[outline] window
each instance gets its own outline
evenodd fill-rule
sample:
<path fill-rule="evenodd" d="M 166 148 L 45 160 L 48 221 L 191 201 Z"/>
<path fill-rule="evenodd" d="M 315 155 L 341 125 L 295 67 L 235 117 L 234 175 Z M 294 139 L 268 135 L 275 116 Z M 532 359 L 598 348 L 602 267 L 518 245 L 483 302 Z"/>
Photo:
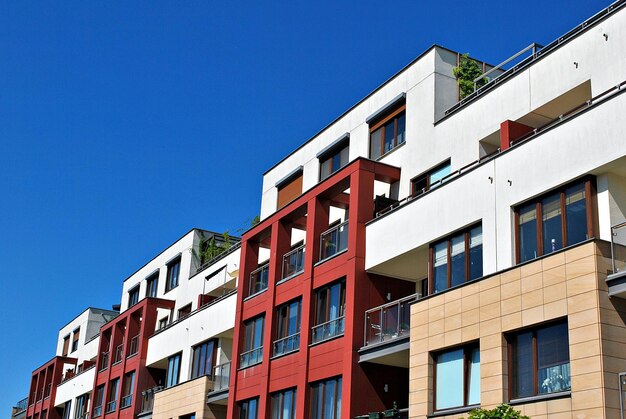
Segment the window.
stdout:
<path fill-rule="evenodd" d="M 181 353 L 172 356 L 168 358 L 168 366 L 166 380 L 166 388 L 168 388 L 178 384 L 180 375 L 180 369 Z"/>
<path fill-rule="evenodd" d="M 158 272 L 147 278 L 147 283 L 146 296 L 151 298 L 155 298 L 157 297 L 158 287 L 158 276 L 159 276 Z"/>
<path fill-rule="evenodd" d="M 269 273 L 269 264 L 267 263 L 252 271 L 250 275 L 250 281 L 248 285 L 248 296 L 252 296 L 261 292 L 267 289 L 268 285 Z"/>
<path fill-rule="evenodd" d="M 69 334 L 63 338 L 63 345 L 62 352 L 62 356 L 67 356 L 69 352 L 69 344 L 70 336 Z"/>
<path fill-rule="evenodd" d="M 296 389 L 290 389 L 271 394 L 271 419 L 295 419 L 296 405 Z"/>
<path fill-rule="evenodd" d="M 257 419 L 258 415 L 258 405 L 259 399 L 257 398 L 241 401 L 239 404 L 240 413 L 239 418 L 242 419 Z"/>
<path fill-rule="evenodd" d="M 480 404 L 480 353 L 477 344 L 466 347 L 453 349 L 438 353 L 434 356 L 435 362 L 435 410 L 440 410 Z"/>
<path fill-rule="evenodd" d="M 591 198 L 595 193 L 595 187 L 593 179 L 586 179 L 549 193 L 533 201 L 519 206 L 515 209 L 516 227 L 516 254 L 517 262 L 521 263 L 551 253 L 560 249 L 583 241 L 594 236 Z"/>
<path fill-rule="evenodd" d="M 192 370 L 191 379 L 206 375 L 211 375 L 213 367 L 215 363 L 215 354 L 216 340 L 210 340 L 193 347 L 193 353 Z"/>
<path fill-rule="evenodd" d="M 75 418 L 76 419 L 86 419 L 88 415 L 87 407 L 88 408 L 90 394 L 86 392 L 86 394 L 80 396 L 76 399 Z"/>
<path fill-rule="evenodd" d="M 191 302 L 185 306 L 179 309 L 178 312 L 178 319 L 180 320 L 190 315 L 192 308 Z"/>
<path fill-rule="evenodd" d="M 64 405 L 63 415 L 63 419 L 70 419 L 71 415 L 70 416 L 71 408 L 71 401 L 67 401 Z M 47 411 L 42 412 L 42 413 L 40 417 L 42 419 L 46 419 L 47 415 Z"/>
<path fill-rule="evenodd" d="M 165 318 L 160 319 L 158 324 L 158 328 L 159 330 L 165 328 L 167 326 L 168 322 L 168 317 L 163 317 Z"/>
<path fill-rule="evenodd" d="M 179 256 L 178 258 L 171 262 L 167 266 L 167 275 L 166 288 L 165 293 L 177 287 L 178 286 L 181 260 Z"/>
<path fill-rule="evenodd" d="M 139 284 L 129 290 L 128 295 L 128 308 L 132 307 L 133 306 L 138 303 L 139 297 Z"/>
<path fill-rule="evenodd" d="M 48 414 L 47 416 L 48 411 L 47 410 L 43 410 L 40 417 L 42 418 L 40 419 L 47 419 Z M 64 419 L 69 419 L 69 413 L 70 411 L 69 406 L 64 412 Z M 69 401 L 68 403 L 70 403 Z"/>
<path fill-rule="evenodd" d="M 412 197 L 418 196 L 441 185 L 442 183 L 442 179 L 451 173 L 451 167 L 450 160 L 449 160 L 423 174 L 418 176 L 411 180 Z"/>
<path fill-rule="evenodd" d="M 102 407 L 104 400 L 104 394 L 105 388 L 104 384 L 99 386 L 98 386 L 95 391 L 94 401 L 93 418 L 98 417 L 102 415 Z"/>
<path fill-rule="evenodd" d="M 276 339 L 274 342 L 273 352 L 274 356 L 280 355 L 299 350 L 300 336 L 301 312 L 301 299 L 278 307 L 278 313 L 276 335 Z"/>
<path fill-rule="evenodd" d="M 72 341 L 71 352 L 75 352 L 78 348 L 80 333 L 80 328 L 81 327 L 77 328 L 73 331 Z"/>
<path fill-rule="evenodd" d="M 311 385 L 312 392 L 311 396 L 311 414 L 310 419 L 341 419 L 341 407 L 342 379 L 340 377 L 316 383 Z"/>
<path fill-rule="evenodd" d="M 277 209 L 281 208 L 296 198 L 301 195 L 302 191 L 303 179 L 302 169 L 300 169 L 285 179 L 281 181 L 276 185 L 278 194 L 277 201 Z"/>
<path fill-rule="evenodd" d="M 263 352 L 263 346 L 264 316 L 260 316 L 244 322 L 244 338 L 243 349 L 240 358 L 240 368 L 245 368 L 262 362 Z"/>
<path fill-rule="evenodd" d="M 338 336 L 343 335 L 344 331 L 345 297 L 345 279 L 328 286 L 323 287 L 316 291 L 316 321 L 312 331 L 312 342 L 316 343 Z"/>
<path fill-rule="evenodd" d="M 115 411 L 117 407 L 117 396 L 119 383 L 119 379 L 117 378 L 110 381 L 109 385 L 107 402 L 106 406 L 105 413 L 109 413 Z"/>
<path fill-rule="evenodd" d="M 349 157 L 349 146 L 347 141 L 343 141 L 340 143 L 333 147 L 319 156 L 320 166 L 320 181 L 325 179 L 346 165 L 347 165 Z"/>
<path fill-rule="evenodd" d="M 132 394 L 134 386 L 135 378 L 135 371 L 124 374 L 124 380 L 122 390 L 122 396 L 120 406 L 120 408 L 124 408 L 128 407 L 132 405 Z"/>
<path fill-rule="evenodd" d="M 405 131 L 406 119 L 405 114 L 406 104 L 387 114 L 387 116 L 375 123 L 370 125 L 370 158 L 375 160 L 397 147 L 405 142 Z"/>
<path fill-rule="evenodd" d="M 515 399 L 571 390 L 569 354 L 568 329 L 566 321 L 562 321 L 537 328 L 516 333 L 508 337 L 509 347 L 509 372 L 511 379 L 510 398 Z"/>
<path fill-rule="evenodd" d="M 481 277 L 483 273 L 482 246 L 482 226 L 478 225 L 467 230 L 455 234 L 438 242 L 431 246 L 431 273 L 433 292 L 436 293 L 447 289 Z"/>

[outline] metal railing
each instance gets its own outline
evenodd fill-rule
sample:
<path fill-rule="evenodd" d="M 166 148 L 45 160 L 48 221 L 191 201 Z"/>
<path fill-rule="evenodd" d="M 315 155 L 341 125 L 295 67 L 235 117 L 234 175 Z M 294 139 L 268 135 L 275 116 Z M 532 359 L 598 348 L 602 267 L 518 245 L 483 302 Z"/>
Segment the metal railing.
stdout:
<path fill-rule="evenodd" d="M 254 295 L 268 288 L 269 270 L 269 262 L 253 271 L 250 275 L 250 280 L 248 292 L 248 296 Z"/>
<path fill-rule="evenodd" d="M 417 294 L 412 295 L 365 311 L 365 323 L 364 346 L 408 336 L 410 329 L 410 303 L 415 300 Z"/>
<path fill-rule="evenodd" d="M 164 387 L 161 386 L 156 386 L 142 391 L 141 396 L 142 396 L 141 413 L 149 412 L 153 410 L 154 398 L 154 394 L 159 391 Z"/>
<path fill-rule="evenodd" d="M 137 354 L 138 350 L 139 340 L 140 335 L 139 334 L 130 339 L 130 344 L 128 356 L 129 357 L 133 355 Z"/>
<path fill-rule="evenodd" d="M 212 388 L 209 391 L 209 393 L 214 392 L 228 388 L 230 379 L 230 374 L 231 362 L 227 362 L 222 364 L 221 364 L 214 367 L 212 373 L 212 377 L 211 377 L 213 384 Z"/>
<path fill-rule="evenodd" d="M 127 395 L 122 397 L 120 403 L 120 408 L 125 408 L 131 406 L 132 402 L 132 393 L 131 395 Z"/>
<path fill-rule="evenodd" d="M 262 362 L 263 352 L 263 347 L 259 347 L 246 352 L 243 352 L 240 356 L 240 368 L 245 368 Z"/>
<path fill-rule="evenodd" d="M 302 245 L 294 249 L 287 253 L 283 256 L 282 273 L 282 279 L 289 278 L 298 274 L 304 271 L 305 244 Z"/>
<path fill-rule="evenodd" d="M 230 254 L 234 252 L 241 247 L 241 242 L 236 243 L 232 244 L 227 248 L 217 255 L 212 258 L 207 260 L 200 264 L 196 270 L 196 274 L 202 271 L 212 265 L 219 260 Z M 231 237 L 231 240 L 235 239 Z"/>
<path fill-rule="evenodd" d="M 106 352 L 102 352 L 101 355 L 101 364 L 98 371 L 103 371 L 107 369 L 108 368 L 109 360 L 109 353 L 108 351 Z"/>
<path fill-rule="evenodd" d="M 93 418 L 96 418 L 101 416 L 102 414 L 102 405 L 98 406 L 95 406 L 93 410 Z"/>
<path fill-rule="evenodd" d="M 124 348 L 124 343 L 122 342 L 116 347 L 115 356 L 113 360 L 113 365 L 117 364 L 121 362 L 123 358 Z"/>
<path fill-rule="evenodd" d="M 273 355 L 276 356 L 285 354 L 299 350 L 300 340 L 300 331 L 291 335 L 277 340 L 273 342 Z"/>
<path fill-rule="evenodd" d="M 106 404 L 105 413 L 110 413 L 115 411 L 117 407 L 117 400 L 112 400 L 114 401 L 111 401 Z"/>
<path fill-rule="evenodd" d="M 348 241 L 348 219 L 340 224 L 329 229 L 322 233 L 320 237 L 320 261 L 327 259 L 347 249 Z"/>
<path fill-rule="evenodd" d="M 516 59 L 528 51 L 532 50 L 532 54 L 528 57 L 524 58 L 518 65 L 522 65 L 528 60 L 530 61 L 536 58 L 538 50 L 544 47 L 536 43 L 533 43 L 528 46 L 491 69 L 482 74 L 473 80 L 474 88 L 475 92 L 478 88 L 477 83 L 484 78 L 488 78 L 488 82 L 489 81 L 496 80 L 499 76 L 489 79 L 488 76 L 493 73 L 500 70 L 500 71 L 507 71 L 501 67 Z"/>
<path fill-rule="evenodd" d="M 312 328 L 312 343 L 316 343 L 324 341 L 344 334 L 344 326 L 345 328 L 344 315 L 335 319 L 317 325 Z"/>
<path fill-rule="evenodd" d="M 28 397 L 17 402 L 15 406 L 14 405 L 15 411 L 15 413 L 18 413 L 23 411 L 27 409 L 28 405 Z"/>
<path fill-rule="evenodd" d="M 612 270 L 612 274 L 625 271 L 626 269 L 626 221 L 617 224 L 611 227 L 611 248 Z"/>

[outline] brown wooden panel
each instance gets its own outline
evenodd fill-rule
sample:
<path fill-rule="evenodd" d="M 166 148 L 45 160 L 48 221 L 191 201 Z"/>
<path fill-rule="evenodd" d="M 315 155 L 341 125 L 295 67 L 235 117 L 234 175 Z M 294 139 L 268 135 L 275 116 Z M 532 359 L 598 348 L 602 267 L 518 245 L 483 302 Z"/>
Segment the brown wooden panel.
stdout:
<path fill-rule="evenodd" d="M 277 209 L 281 208 L 302 194 L 302 187 L 303 177 L 301 173 L 299 176 L 288 182 L 278 187 Z"/>

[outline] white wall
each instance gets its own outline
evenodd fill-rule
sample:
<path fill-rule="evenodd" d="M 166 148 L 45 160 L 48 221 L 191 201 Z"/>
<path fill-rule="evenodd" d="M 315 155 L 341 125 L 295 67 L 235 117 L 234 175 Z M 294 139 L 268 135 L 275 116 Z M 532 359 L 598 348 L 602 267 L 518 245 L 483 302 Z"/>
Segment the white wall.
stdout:
<path fill-rule="evenodd" d="M 90 360 L 96 355 L 93 351 L 93 341 L 85 345 L 85 342 L 90 340 L 99 333 L 100 327 L 118 314 L 114 311 L 94 308 L 89 308 L 59 330 L 57 344 L 56 355 L 61 357 L 63 350 L 64 338 L 69 335 L 68 357 L 78 358 L 78 365 L 85 360 Z M 80 327 L 78 346 L 77 350 L 72 352 L 73 331 Z M 97 337 L 96 340 L 96 351 L 97 353 Z"/>

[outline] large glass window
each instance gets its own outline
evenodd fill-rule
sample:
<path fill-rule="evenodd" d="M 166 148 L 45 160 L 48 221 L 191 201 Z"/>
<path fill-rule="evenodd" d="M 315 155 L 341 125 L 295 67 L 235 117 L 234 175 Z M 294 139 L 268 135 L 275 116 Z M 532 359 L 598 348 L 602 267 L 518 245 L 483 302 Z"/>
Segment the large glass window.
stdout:
<path fill-rule="evenodd" d="M 179 384 L 180 372 L 181 353 L 177 354 L 172 356 L 168 358 L 168 366 L 166 380 L 166 388 Z"/>
<path fill-rule="evenodd" d="M 244 322 L 244 343 L 242 352 L 240 356 L 240 368 L 243 368 L 257 364 L 262 362 L 263 354 L 263 346 L 264 316 L 260 316 Z"/>
<path fill-rule="evenodd" d="M 211 375 L 215 360 L 215 352 L 216 342 L 213 338 L 212 340 L 207 341 L 193 347 L 193 357 L 191 378 L 194 378 L 206 375 Z"/>
<path fill-rule="evenodd" d="M 80 328 L 81 327 L 77 328 L 73 331 L 72 345 L 71 352 L 75 352 L 78 348 L 80 333 Z"/>
<path fill-rule="evenodd" d="M 423 174 L 418 176 L 411 181 L 412 191 L 412 196 L 417 196 L 439 186 L 443 183 L 443 179 L 451 173 L 451 164 L 449 160 Z"/>
<path fill-rule="evenodd" d="M 147 280 L 147 285 L 146 296 L 148 297 L 155 298 L 157 297 L 158 287 L 158 272 L 150 276 Z"/>
<path fill-rule="evenodd" d="M 98 417 L 102 415 L 102 407 L 104 400 L 105 384 L 98 386 L 95 391 L 94 401 L 93 418 Z"/>
<path fill-rule="evenodd" d="M 511 355 L 510 366 L 511 386 L 510 395 L 511 399 L 515 399 L 570 390 L 571 386 L 569 355 L 568 330 L 566 322 L 559 322 L 513 334 L 508 337 Z"/>
<path fill-rule="evenodd" d="M 239 409 L 240 413 L 239 418 L 242 419 L 258 419 L 258 402 L 259 402 L 258 398 L 246 400 L 239 403 Z"/>
<path fill-rule="evenodd" d="M 375 160 L 392 150 L 405 142 L 406 117 L 405 116 L 405 105 L 403 105 L 386 116 L 386 117 L 370 126 L 370 158 Z"/>
<path fill-rule="evenodd" d="M 293 302 L 283 305 L 278 308 L 276 335 L 273 351 L 274 356 L 280 355 L 295 351 L 299 349 L 300 337 L 301 309 L 301 299 Z"/>
<path fill-rule="evenodd" d="M 87 393 L 80 396 L 76 399 L 75 419 L 83 419 L 87 418 L 88 414 L 88 408 L 90 393 Z"/>
<path fill-rule="evenodd" d="M 133 306 L 138 303 L 139 297 L 139 285 L 137 285 L 128 292 L 128 297 L 129 295 L 128 306 L 129 308 Z"/>
<path fill-rule="evenodd" d="M 347 143 L 339 147 L 333 149 L 321 156 L 320 157 L 320 181 L 325 179 L 346 165 L 347 165 L 349 157 L 349 147 Z"/>
<path fill-rule="evenodd" d="M 177 287 L 179 282 L 180 266 L 181 261 L 180 257 L 175 260 L 171 262 L 167 265 L 167 275 L 166 288 L 165 292 L 166 292 Z"/>
<path fill-rule="evenodd" d="M 559 250 L 566 246 L 572 245 L 583 241 L 593 236 L 593 226 L 587 221 L 592 219 L 592 209 L 589 196 L 594 189 L 593 179 L 586 179 L 549 193 L 531 202 L 521 205 L 515 209 L 516 217 L 516 242 L 517 262 L 521 263 Z"/>
<path fill-rule="evenodd" d="M 124 374 L 124 380 L 122 390 L 122 396 L 120 406 L 120 408 L 124 408 L 128 407 L 132 405 L 132 393 L 134 388 L 135 378 L 135 371 Z"/>
<path fill-rule="evenodd" d="M 431 262 L 432 270 L 431 274 L 433 287 L 433 292 L 440 292 L 446 289 L 463 284 L 465 282 L 479 278 L 483 275 L 482 240 L 482 226 L 479 225 L 455 234 L 438 242 L 431 246 Z"/>
<path fill-rule="evenodd" d="M 295 419 L 296 405 L 296 389 L 290 389 L 271 394 L 271 419 Z"/>
<path fill-rule="evenodd" d="M 110 381 L 108 391 L 107 401 L 105 413 L 109 413 L 115 411 L 117 408 L 118 389 L 119 385 L 119 379 L 117 378 Z"/>
<path fill-rule="evenodd" d="M 312 335 L 312 342 L 315 343 L 338 336 L 343 335 L 344 331 L 345 299 L 345 279 L 338 282 L 321 288 L 316 291 L 316 317 Z"/>
<path fill-rule="evenodd" d="M 342 380 L 341 377 L 336 378 L 312 384 L 311 387 L 312 391 L 311 396 L 311 414 L 310 419 L 341 419 Z"/>
<path fill-rule="evenodd" d="M 480 354 L 478 346 L 475 345 L 449 350 L 435 354 L 435 410 L 440 410 L 466 406 L 475 405 L 480 403 Z"/>
<path fill-rule="evenodd" d="M 269 263 L 264 264 L 253 271 L 250 275 L 250 280 L 248 286 L 248 296 L 252 296 L 261 292 L 268 288 L 269 272 Z"/>

